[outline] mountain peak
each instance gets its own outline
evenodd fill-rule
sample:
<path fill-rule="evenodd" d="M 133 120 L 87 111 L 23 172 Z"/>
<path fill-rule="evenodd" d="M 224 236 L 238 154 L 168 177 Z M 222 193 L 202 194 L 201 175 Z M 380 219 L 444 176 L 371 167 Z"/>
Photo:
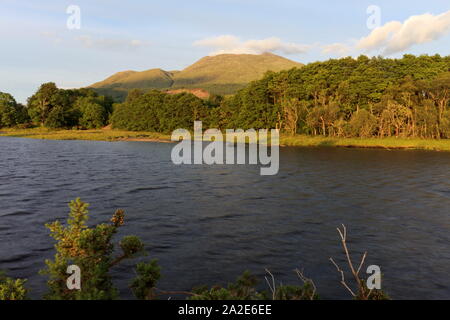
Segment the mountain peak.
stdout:
<path fill-rule="evenodd" d="M 244 87 L 252 81 L 260 79 L 268 71 L 272 71 L 276 72 L 302 66 L 301 64 L 280 56 L 270 53 L 264 53 L 262 54 L 223 54 L 203 57 L 193 64 L 181 71 L 165 71 L 161 69 L 152 69 L 140 72 L 128 70 L 117 73 L 106 79 L 89 86 L 103 94 L 108 94 L 117 99 L 123 100 L 129 90 L 134 89 L 141 89 L 145 90 L 156 89 L 201 89 L 218 94 L 232 94 Z"/>

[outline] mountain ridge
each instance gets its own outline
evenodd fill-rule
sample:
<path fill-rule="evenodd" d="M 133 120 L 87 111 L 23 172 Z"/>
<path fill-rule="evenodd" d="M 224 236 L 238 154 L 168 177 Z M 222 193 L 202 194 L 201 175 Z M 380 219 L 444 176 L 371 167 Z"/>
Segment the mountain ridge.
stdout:
<path fill-rule="evenodd" d="M 202 89 L 214 94 L 233 94 L 240 89 L 246 86 L 249 82 L 260 79 L 267 71 L 272 71 L 276 72 L 297 67 L 304 66 L 302 64 L 271 53 L 264 53 L 259 55 L 247 54 L 225 54 L 213 56 L 207 56 L 200 59 L 191 65 L 180 71 L 167 71 L 157 68 L 141 71 L 128 70 L 119 72 L 101 81 L 95 83 L 89 86 L 101 94 L 109 95 L 118 100 L 122 100 L 126 97 L 128 90 L 135 89 L 149 90 L 153 89 L 166 90 L 191 89 Z"/>

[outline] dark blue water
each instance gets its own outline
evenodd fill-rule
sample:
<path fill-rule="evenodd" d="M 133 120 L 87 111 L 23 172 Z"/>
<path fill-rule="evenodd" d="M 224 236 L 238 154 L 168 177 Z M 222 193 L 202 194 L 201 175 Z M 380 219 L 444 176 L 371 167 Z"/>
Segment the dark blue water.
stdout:
<path fill-rule="evenodd" d="M 43 224 L 59 219 L 65 220 L 68 213 L 67 203 L 78 196 L 91 204 L 91 224 L 107 221 L 118 207 L 126 210 L 126 223 L 118 237 L 129 234 L 141 236 L 150 254 L 146 259 L 157 258 L 162 266 L 163 277 L 158 287 L 167 290 L 188 290 L 200 284 L 222 284 L 233 280 L 246 269 L 263 278 L 265 268 L 270 269 L 279 282 L 299 284 L 293 269 L 302 268 L 308 277 L 313 278 L 323 298 L 349 298 L 348 294 L 339 284 L 340 279 L 329 259 L 333 256 L 339 262 L 344 262 L 336 229 L 342 222 L 348 226 L 349 245 L 356 259 L 365 251 L 369 252 L 367 263 L 380 265 L 383 275 L 383 288 L 395 299 L 450 299 L 450 153 L 320 148 L 283 148 L 280 152 L 280 171 L 278 175 L 261 177 L 257 166 L 174 166 L 170 160 L 171 144 L 131 142 L 45 141 L 0 137 L 0 269 L 6 270 L 10 276 L 28 278 L 33 298 L 40 298 L 45 290 L 45 278 L 37 274 L 44 266 L 44 259 L 53 256 L 53 242 Z M 114 279 L 124 297 L 131 298 L 127 286 L 133 274 L 131 261 L 114 270 Z"/>

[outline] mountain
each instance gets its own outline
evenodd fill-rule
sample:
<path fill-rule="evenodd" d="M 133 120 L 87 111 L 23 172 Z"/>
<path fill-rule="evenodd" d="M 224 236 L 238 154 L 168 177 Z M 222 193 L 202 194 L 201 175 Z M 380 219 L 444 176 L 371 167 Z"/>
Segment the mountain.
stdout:
<path fill-rule="evenodd" d="M 150 89 L 161 89 L 170 88 L 174 82 L 172 78 L 174 74 L 160 69 L 150 69 L 142 72 L 132 71 L 125 71 L 117 73 L 106 79 L 100 82 L 97 82 L 89 87 L 92 88 L 101 94 L 109 95 L 118 100 L 122 100 L 126 97 L 128 90 L 135 89 L 141 89 L 145 90 Z"/>
<path fill-rule="evenodd" d="M 214 94 L 232 94 L 244 87 L 250 82 L 261 78 L 268 71 L 279 71 L 303 66 L 301 64 L 293 61 L 270 53 L 265 53 L 260 55 L 244 54 L 225 54 L 214 56 L 208 56 L 201 59 L 192 65 L 181 71 L 165 71 L 161 69 L 153 69 L 141 72 L 133 71 L 125 71 L 117 73 L 106 79 L 89 86 L 100 93 L 110 95 L 119 100 L 123 100 L 126 96 L 128 90 L 137 88 L 145 90 L 156 89 L 162 89 L 175 91 L 178 89 L 202 89 Z"/>

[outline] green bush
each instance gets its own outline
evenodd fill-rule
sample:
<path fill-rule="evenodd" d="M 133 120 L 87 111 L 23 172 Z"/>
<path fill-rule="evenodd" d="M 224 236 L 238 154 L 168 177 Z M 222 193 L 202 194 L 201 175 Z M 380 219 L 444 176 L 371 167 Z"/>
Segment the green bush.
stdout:
<path fill-rule="evenodd" d="M 157 282 L 161 276 L 161 271 L 156 259 L 148 263 L 141 263 L 137 264 L 136 268 L 136 272 L 137 276 L 132 282 L 130 286 L 132 290 L 135 297 L 141 300 L 151 300 L 155 298 L 154 288 Z"/>
<path fill-rule="evenodd" d="M 49 290 L 45 297 L 47 299 L 66 300 L 89 299 L 98 300 L 113 299 L 117 298 L 117 290 L 114 286 L 110 274 L 110 269 L 123 260 L 135 257 L 138 253 L 143 253 L 144 247 L 142 243 L 137 237 L 131 236 L 125 237 L 120 243 L 123 252 L 117 257 L 113 258 L 114 247 L 112 239 L 124 222 L 124 214 L 123 210 L 117 210 L 109 224 L 100 224 L 94 227 L 88 227 L 86 223 L 88 219 L 88 205 L 77 198 L 69 204 L 70 212 L 67 227 L 57 221 L 46 225 L 51 232 L 51 236 L 57 241 L 55 246 L 56 254 L 53 260 L 46 260 L 47 268 L 41 272 L 49 277 L 48 286 Z M 66 283 L 68 276 L 65 271 L 69 265 L 77 265 L 81 271 L 81 290 L 68 290 Z"/>
<path fill-rule="evenodd" d="M 5 276 L 4 273 L 0 272 L 0 300 L 26 300 L 28 291 L 25 287 L 26 280 L 20 279 L 12 279 Z"/>
<path fill-rule="evenodd" d="M 258 291 L 256 288 L 258 285 L 258 280 L 247 271 L 243 275 L 239 277 L 235 283 L 230 283 L 227 287 L 217 286 L 210 288 L 204 287 L 200 287 L 193 290 L 193 296 L 190 297 L 190 300 L 315 300 L 320 298 L 315 292 L 315 289 L 312 283 L 308 282 L 302 286 L 298 286 L 288 285 L 290 286 L 281 285 L 272 287 L 270 292 L 266 290 L 262 291 Z"/>
<path fill-rule="evenodd" d="M 206 287 L 198 287 L 193 290 L 194 295 L 189 300 L 257 300 L 261 299 L 265 296 L 259 292 L 254 288 L 258 284 L 258 280 L 247 271 L 239 277 L 235 283 L 230 283 L 226 288 L 219 286 L 215 286 L 209 289 Z"/>

